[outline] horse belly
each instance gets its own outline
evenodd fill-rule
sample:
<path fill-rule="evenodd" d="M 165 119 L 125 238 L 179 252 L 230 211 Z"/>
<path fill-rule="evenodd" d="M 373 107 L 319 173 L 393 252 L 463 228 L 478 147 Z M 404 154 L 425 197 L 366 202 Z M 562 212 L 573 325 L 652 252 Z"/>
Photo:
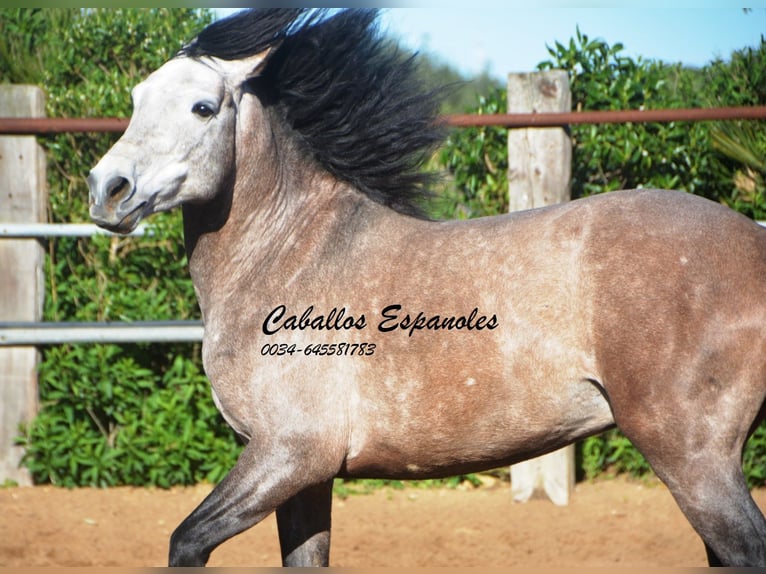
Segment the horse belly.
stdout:
<path fill-rule="evenodd" d="M 486 383 L 487 389 L 481 390 L 482 380 L 468 379 L 459 386 L 445 385 L 439 389 L 433 387 L 421 395 L 400 393 L 387 405 L 367 405 L 360 410 L 367 415 L 357 419 L 352 428 L 352 444 L 343 469 L 343 476 L 378 478 L 434 478 L 495 468 L 537 456 L 601 431 L 614 424 L 609 405 L 597 385 L 587 379 L 566 381 L 560 385 L 555 385 L 556 392 L 542 393 L 536 388 L 521 384 Z"/>

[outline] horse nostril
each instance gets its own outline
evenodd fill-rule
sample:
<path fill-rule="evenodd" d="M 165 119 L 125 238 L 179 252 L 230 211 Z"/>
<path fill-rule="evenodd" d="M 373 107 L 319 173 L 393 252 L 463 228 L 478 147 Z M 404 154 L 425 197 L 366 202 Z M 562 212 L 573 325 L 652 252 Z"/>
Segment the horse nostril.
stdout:
<path fill-rule="evenodd" d="M 107 194 L 110 199 L 118 200 L 127 194 L 130 190 L 130 183 L 125 177 L 117 177 L 108 183 Z"/>

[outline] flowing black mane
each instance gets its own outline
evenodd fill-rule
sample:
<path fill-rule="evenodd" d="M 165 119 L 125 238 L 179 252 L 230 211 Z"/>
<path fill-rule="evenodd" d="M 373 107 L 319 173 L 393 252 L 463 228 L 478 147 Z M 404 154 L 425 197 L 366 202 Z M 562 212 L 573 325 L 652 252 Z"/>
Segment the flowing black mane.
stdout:
<path fill-rule="evenodd" d="M 270 46 L 274 48 L 258 80 L 258 93 L 265 92 L 270 104 L 277 106 L 283 118 L 309 154 L 338 179 L 349 182 L 377 202 L 409 215 L 423 216 L 422 207 L 432 175 L 421 171 L 422 164 L 443 138 L 443 129 L 437 121 L 439 98 L 436 92 L 428 92 L 417 79 L 413 57 L 406 58 L 380 36 L 376 25 L 377 11 L 364 9 L 345 10 L 328 17 L 325 11 L 308 11 L 301 9 L 267 9 L 241 12 L 208 26 L 180 54 L 192 57 L 211 56 L 226 59 L 238 59 L 259 53 Z"/>

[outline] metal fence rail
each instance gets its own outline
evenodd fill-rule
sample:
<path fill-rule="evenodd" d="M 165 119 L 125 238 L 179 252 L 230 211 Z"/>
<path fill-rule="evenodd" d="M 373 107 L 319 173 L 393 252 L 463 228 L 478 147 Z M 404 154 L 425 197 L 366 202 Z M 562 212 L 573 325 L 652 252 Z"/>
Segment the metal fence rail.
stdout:
<path fill-rule="evenodd" d="M 688 108 L 649 110 L 610 110 L 549 113 L 471 114 L 461 114 L 447 115 L 442 118 L 447 125 L 458 127 L 500 126 L 511 128 L 550 127 L 574 124 L 637 123 L 656 122 L 689 121 L 746 120 L 766 120 L 766 106 L 734 106 L 715 108 Z M 127 127 L 129 119 L 125 118 L 0 118 L 0 134 L 15 135 L 37 135 L 76 132 L 107 132 L 116 133 L 123 132 Z"/>
<path fill-rule="evenodd" d="M 0 239 L 24 239 L 52 237 L 90 237 L 98 235 L 117 235 L 94 224 L 84 223 L 12 223 L 0 222 Z M 133 232 L 122 236 L 153 236 L 153 231 L 146 224 L 140 224 Z"/>
<path fill-rule="evenodd" d="M 204 330 L 202 322 L 198 320 L 176 320 L 172 321 L 98 322 L 0 322 L 0 347 L 56 345 L 61 344 L 105 343 L 118 344 L 148 342 L 160 343 L 179 342 L 198 342 L 202 340 Z M 0 239 L 40 239 L 60 237 L 91 237 L 99 235 L 119 236 L 94 224 L 82 223 L 16 223 L 0 222 Z M 141 224 L 132 233 L 121 236 L 148 237 L 155 235 L 149 225 Z"/>
<path fill-rule="evenodd" d="M 148 321 L 126 322 L 81 322 L 44 322 L 40 323 L 26 322 L 0 322 L 0 346 L 31 346 L 92 343 L 107 343 L 116 344 L 150 342 L 160 343 L 177 342 L 201 342 L 204 331 L 202 321 L 187 320 L 185 321 Z"/>
<path fill-rule="evenodd" d="M 577 124 L 644 123 L 659 123 L 683 121 L 758 120 L 766 120 L 766 106 L 747 106 L 741 107 L 660 109 L 656 110 L 612 110 L 546 113 L 481 114 L 453 115 L 445 117 L 445 122 L 451 126 L 462 127 L 497 126 L 510 128 L 559 127 Z"/>

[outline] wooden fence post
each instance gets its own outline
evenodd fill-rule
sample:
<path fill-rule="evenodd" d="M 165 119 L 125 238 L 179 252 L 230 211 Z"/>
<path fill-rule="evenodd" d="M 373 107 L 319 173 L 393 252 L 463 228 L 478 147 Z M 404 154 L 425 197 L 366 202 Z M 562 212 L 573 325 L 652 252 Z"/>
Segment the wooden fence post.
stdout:
<path fill-rule="evenodd" d="M 23 449 L 13 445 L 20 423 L 31 421 L 38 409 L 37 371 L 38 353 L 35 347 L 0 348 L 0 484 L 9 479 L 21 485 L 31 485 L 31 478 L 27 470 L 19 467 Z M 0 222 L 44 222 L 47 218 L 47 189 L 45 155 L 34 136 L 0 136 Z M 45 279 L 43 275 L 44 249 L 35 239 L 2 239 L 0 243 L 0 321 L 41 321 Z M 0 117 L 45 117 L 44 93 L 36 86 L 0 85 Z"/>
<path fill-rule="evenodd" d="M 540 207 L 570 200 L 572 143 L 566 130 L 555 127 L 548 128 L 509 129 L 508 149 L 509 211 Z M 556 505 L 567 505 L 574 483 L 574 445 L 537 458 L 511 466 L 511 486 L 514 500 L 520 502 L 527 501 L 540 486 Z M 508 113 L 524 113 L 571 112 L 571 103 L 568 76 L 565 71 L 548 71 L 526 74 L 508 74 Z"/>

